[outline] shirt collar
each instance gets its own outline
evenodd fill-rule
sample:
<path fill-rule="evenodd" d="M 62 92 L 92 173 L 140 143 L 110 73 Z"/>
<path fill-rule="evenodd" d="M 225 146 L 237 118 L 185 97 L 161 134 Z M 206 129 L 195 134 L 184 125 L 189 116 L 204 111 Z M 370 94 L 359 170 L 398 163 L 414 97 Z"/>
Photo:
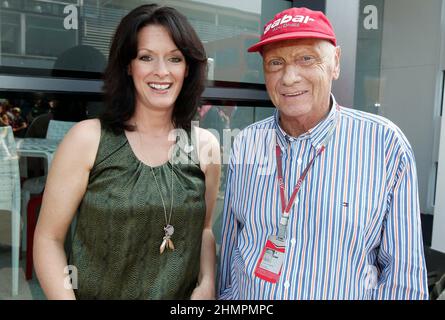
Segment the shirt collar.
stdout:
<path fill-rule="evenodd" d="M 309 140 L 312 145 L 317 150 L 321 145 L 325 143 L 328 136 L 336 125 L 339 114 L 339 106 L 336 101 L 333 95 L 331 93 L 331 97 L 332 103 L 331 108 L 326 118 L 325 118 L 312 128 L 306 132 L 297 137 L 293 137 L 286 133 L 282 128 L 279 123 L 279 113 L 278 108 L 275 112 L 274 116 L 274 120 L 276 131 L 277 142 L 283 152 L 287 149 L 288 144 L 294 142 L 294 141 Z"/>

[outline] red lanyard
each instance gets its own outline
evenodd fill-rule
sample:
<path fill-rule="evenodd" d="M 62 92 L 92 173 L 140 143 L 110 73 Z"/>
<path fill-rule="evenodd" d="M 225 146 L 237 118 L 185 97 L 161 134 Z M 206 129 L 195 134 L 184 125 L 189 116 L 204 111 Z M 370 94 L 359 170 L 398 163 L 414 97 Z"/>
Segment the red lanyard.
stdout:
<path fill-rule="evenodd" d="M 276 144 L 276 157 L 277 163 L 278 179 L 280 190 L 281 203 L 282 213 L 283 218 L 287 218 L 291 209 L 291 208 L 294 203 L 296 196 L 299 191 L 302 184 L 309 170 L 312 166 L 315 160 L 325 149 L 324 145 L 318 149 L 316 154 L 311 160 L 300 176 L 294 189 L 287 206 L 285 202 L 285 188 L 283 180 L 282 167 L 281 151 L 280 147 Z"/>
<path fill-rule="evenodd" d="M 315 160 L 325 149 L 325 147 L 332 137 L 337 126 L 339 118 L 337 115 L 335 119 L 335 124 L 333 124 L 320 148 L 318 148 L 316 153 L 304 170 L 299 178 L 288 203 L 286 207 L 285 188 L 283 180 L 282 167 L 282 161 L 281 157 L 282 155 L 280 147 L 276 143 L 276 154 L 278 177 L 278 181 L 280 189 L 280 193 L 282 213 L 280 222 L 278 226 L 278 239 L 282 240 L 286 238 L 287 230 L 287 225 L 290 211 L 295 201 L 296 195 L 297 195 L 304 180 L 309 170 L 312 166 Z M 338 112 L 340 108 L 338 104 L 335 106 Z"/>

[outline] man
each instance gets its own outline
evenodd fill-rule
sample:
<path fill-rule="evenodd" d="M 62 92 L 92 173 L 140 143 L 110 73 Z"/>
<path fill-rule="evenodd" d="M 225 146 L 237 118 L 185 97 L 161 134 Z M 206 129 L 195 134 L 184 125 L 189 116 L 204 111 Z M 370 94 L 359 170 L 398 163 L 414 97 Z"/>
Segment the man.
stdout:
<path fill-rule="evenodd" d="M 416 170 L 413 152 L 401 130 L 388 120 L 378 116 L 339 106 L 331 93 L 332 81 L 338 78 L 340 73 L 340 52 L 332 26 L 323 13 L 303 8 L 291 8 L 276 15 L 265 27 L 260 42 L 249 48 L 250 53 L 259 51 L 262 56 L 266 87 L 271 100 L 277 109 L 275 116 L 253 124 L 241 132 L 235 140 L 229 165 L 223 221 L 219 283 L 219 298 L 224 299 L 428 299 L 427 280 L 421 231 Z"/>

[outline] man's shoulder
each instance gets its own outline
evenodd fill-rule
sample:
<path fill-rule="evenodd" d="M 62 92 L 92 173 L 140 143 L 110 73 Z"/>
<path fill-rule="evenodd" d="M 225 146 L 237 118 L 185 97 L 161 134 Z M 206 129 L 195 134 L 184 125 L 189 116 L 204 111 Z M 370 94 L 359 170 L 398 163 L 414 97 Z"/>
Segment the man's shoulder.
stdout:
<path fill-rule="evenodd" d="M 263 146 L 267 144 L 267 142 L 271 140 L 275 131 L 275 120 L 273 115 L 269 117 L 264 119 L 253 123 L 238 132 L 235 137 L 233 144 L 234 150 L 243 149 L 253 144 L 257 147 Z"/>
<path fill-rule="evenodd" d="M 245 139 L 250 137 L 254 138 L 258 138 L 260 133 L 267 133 L 272 132 L 275 128 L 275 121 L 274 116 L 271 116 L 259 121 L 257 121 L 249 125 L 240 131 L 236 138 L 239 140 L 240 139 Z"/>
<path fill-rule="evenodd" d="M 377 129 L 381 132 L 386 134 L 391 133 L 398 135 L 403 135 L 401 129 L 393 122 L 389 119 L 383 116 L 355 109 L 345 107 L 341 107 L 341 115 L 342 119 L 351 121 L 360 124 L 364 124 L 369 130 L 373 130 Z"/>
<path fill-rule="evenodd" d="M 402 130 L 393 122 L 386 117 L 351 108 L 341 107 L 341 114 L 343 119 L 347 119 L 361 123 L 365 124 L 365 127 L 375 132 L 379 132 L 384 135 L 384 139 L 388 145 L 396 145 L 400 147 L 404 150 L 408 152 L 412 152 L 411 146 L 408 140 Z"/>
<path fill-rule="evenodd" d="M 261 120 L 257 121 L 249 125 L 240 132 L 251 130 L 266 129 L 274 129 L 275 125 L 275 115 L 273 115 Z"/>
<path fill-rule="evenodd" d="M 386 118 L 385 117 L 360 110 L 342 106 L 341 109 L 341 115 L 345 118 L 361 122 L 365 122 L 379 126 L 389 127 L 396 126 L 393 122 Z"/>

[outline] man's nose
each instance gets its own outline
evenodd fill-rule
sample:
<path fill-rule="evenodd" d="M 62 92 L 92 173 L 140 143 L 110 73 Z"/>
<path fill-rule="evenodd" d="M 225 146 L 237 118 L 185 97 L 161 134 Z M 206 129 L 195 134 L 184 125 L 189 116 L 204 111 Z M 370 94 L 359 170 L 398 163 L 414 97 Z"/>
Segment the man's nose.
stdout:
<path fill-rule="evenodd" d="M 295 83 L 299 83 L 302 79 L 301 74 L 301 68 L 296 65 L 288 64 L 285 66 L 284 73 L 282 79 L 283 85 L 287 86 L 291 86 Z"/>

